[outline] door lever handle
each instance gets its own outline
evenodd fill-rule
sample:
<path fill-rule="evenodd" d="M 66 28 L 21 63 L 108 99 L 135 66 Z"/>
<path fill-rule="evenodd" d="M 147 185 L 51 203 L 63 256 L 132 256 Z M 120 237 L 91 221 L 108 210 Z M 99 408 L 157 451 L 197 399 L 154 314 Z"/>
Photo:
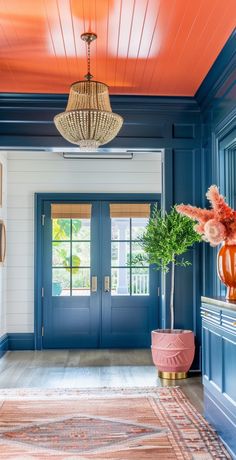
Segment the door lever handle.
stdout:
<path fill-rule="evenodd" d="M 109 276 L 105 276 L 104 279 L 104 291 L 106 292 L 110 292 L 110 278 Z"/>
<path fill-rule="evenodd" d="M 92 276 L 91 288 L 91 292 L 95 293 L 96 291 L 97 293 L 97 276 Z"/>

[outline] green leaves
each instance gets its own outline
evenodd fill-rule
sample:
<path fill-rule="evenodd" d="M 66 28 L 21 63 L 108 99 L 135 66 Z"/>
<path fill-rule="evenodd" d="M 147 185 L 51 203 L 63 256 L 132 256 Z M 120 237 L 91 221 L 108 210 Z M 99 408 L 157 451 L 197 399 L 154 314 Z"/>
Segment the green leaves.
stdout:
<path fill-rule="evenodd" d="M 72 230 L 72 235 L 74 234 L 78 234 L 79 231 L 81 227 L 81 220 L 77 219 L 66 219 L 63 218 L 59 219 L 53 219 L 53 240 L 70 240 L 70 234 Z"/>
<path fill-rule="evenodd" d="M 169 213 L 162 213 L 155 205 L 153 212 L 140 243 L 147 256 L 141 257 L 142 261 L 143 262 L 155 265 L 157 269 L 161 269 L 165 272 L 168 272 L 170 263 L 173 262 L 177 265 L 183 266 L 190 265 L 189 261 L 183 258 L 179 259 L 178 256 L 184 253 L 196 242 L 201 241 L 201 237 L 195 232 L 194 227 L 195 223 L 189 218 L 178 213 L 173 206 Z M 141 262 L 140 257 L 139 258 L 139 262 Z"/>
<path fill-rule="evenodd" d="M 60 218 L 62 219 L 53 219 L 53 223 L 52 227 L 53 233 L 53 240 L 58 240 L 53 242 L 53 247 L 56 248 L 57 256 L 61 264 L 69 273 L 71 269 L 73 274 L 79 273 L 79 268 L 81 262 L 79 256 L 74 254 L 70 255 L 70 251 L 63 246 L 63 240 L 70 241 L 74 234 L 77 235 L 81 227 L 81 220 L 77 219 L 66 219 Z M 72 263 L 73 268 L 70 267 Z"/>

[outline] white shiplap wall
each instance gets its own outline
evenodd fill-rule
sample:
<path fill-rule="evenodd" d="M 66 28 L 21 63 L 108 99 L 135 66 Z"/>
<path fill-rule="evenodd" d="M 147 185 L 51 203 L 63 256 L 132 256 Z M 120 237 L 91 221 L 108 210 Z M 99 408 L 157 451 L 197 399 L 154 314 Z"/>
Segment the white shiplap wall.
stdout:
<path fill-rule="evenodd" d="M 7 332 L 33 332 L 34 312 L 34 266 L 34 193 L 39 192 L 56 192 L 61 193 L 65 192 L 90 193 L 161 193 L 161 153 L 155 154 L 148 153 L 135 155 L 134 160 L 65 160 L 60 154 L 41 152 L 8 152 L 8 227 L 7 250 L 8 269 L 7 292 Z"/>
<path fill-rule="evenodd" d="M 6 323 L 6 297 L 7 291 L 6 293 L 7 279 L 7 257 L 3 264 L 0 264 L 0 338 L 7 332 Z M 5 224 L 7 230 L 7 161 L 6 156 L 7 156 L 5 152 L 0 152 L 0 161 L 2 165 L 2 205 L 0 208 L 0 220 L 3 220 Z"/>

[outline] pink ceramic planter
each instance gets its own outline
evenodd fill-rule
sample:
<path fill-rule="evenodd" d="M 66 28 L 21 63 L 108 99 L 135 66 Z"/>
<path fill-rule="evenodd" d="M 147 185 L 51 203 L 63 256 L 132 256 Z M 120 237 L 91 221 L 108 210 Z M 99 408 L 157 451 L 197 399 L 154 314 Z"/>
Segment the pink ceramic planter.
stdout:
<path fill-rule="evenodd" d="M 152 331 L 152 355 L 153 361 L 158 370 L 160 377 L 165 373 L 174 374 L 168 378 L 174 378 L 175 373 L 177 378 L 182 378 L 176 374 L 183 374 L 184 379 L 184 374 L 188 371 L 193 361 L 195 349 L 194 340 L 194 334 L 192 331 L 184 330 L 160 330 L 162 329 Z"/>

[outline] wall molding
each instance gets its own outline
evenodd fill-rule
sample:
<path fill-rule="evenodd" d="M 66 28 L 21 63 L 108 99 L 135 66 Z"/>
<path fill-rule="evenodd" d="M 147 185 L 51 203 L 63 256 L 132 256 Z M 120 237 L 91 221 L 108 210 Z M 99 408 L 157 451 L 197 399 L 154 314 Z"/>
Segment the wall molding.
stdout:
<path fill-rule="evenodd" d="M 0 339 L 0 359 L 8 350 L 8 334 L 4 334 Z"/>
<path fill-rule="evenodd" d="M 106 146 L 113 148 L 165 148 L 174 146 L 177 148 L 181 146 L 183 137 L 190 147 L 193 143 L 197 144 L 198 133 L 194 132 L 196 117 L 200 117 L 200 109 L 196 100 L 192 97 L 133 96 L 111 96 L 112 110 L 124 117 L 124 124 L 118 136 Z M 65 110 L 68 95 L 62 94 L 19 94 L 1 93 L 0 98 L 0 149 L 24 149 L 47 150 L 51 148 L 68 148 L 72 150 L 76 147 L 67 142 L 58 132 L 53 121 L 55 115 Z M 191 124 L 193 128 L 193 135 L 184 136 L 184 130 L 191 130 Z"/>
<path fill-rule="evenodd" d="M 217 101 L 220 106 L 223 99 L 230 99 L 230 94 L 235 86 L 236 64 L 236 28 L 231 35 L 206 76 L 195 95 L 195 98 L 201 108 L 202 111 L 208 110 Z"/>
<path fill-rule="evenodd" d="M 0 359 L 7 351 L 20 350 L 35 350 L 35 334 L 33 333 L 8 333 L 3 335 L 0 339 Z"/>

